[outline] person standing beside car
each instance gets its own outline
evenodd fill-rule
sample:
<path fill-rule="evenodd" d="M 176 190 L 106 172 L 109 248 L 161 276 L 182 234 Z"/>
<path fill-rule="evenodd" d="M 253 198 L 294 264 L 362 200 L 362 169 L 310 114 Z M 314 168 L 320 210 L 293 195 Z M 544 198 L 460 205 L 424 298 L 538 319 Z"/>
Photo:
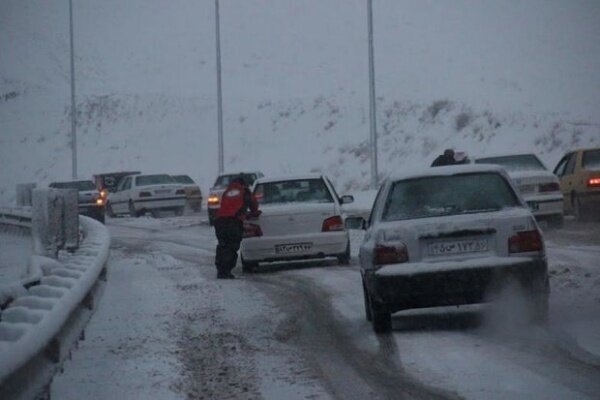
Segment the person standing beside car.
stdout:
<path fill-rule="evenodd" d="M 438 156 L 433 162 L 431 165 L 431 167 L 443 166 L 452 165 L 456 164 L 455 155 L 455 153 L 453 149 L 446 149 L 443 154 Z"/>
<path fill-rule="evenodd" d="M 256 217 L 260 214 L 257 201 L 250 191 L 243 174 L 231 180 L 222 196 L 220 207 L 217 211 L 214 223 L 215 231 L 218 242 L 216 249 L 215 264 L 217 271 L 217 279 L 233 279 L 236 277 L 231 273 L 237 262 L 238 252 L 243 235 L 243 222 L 247 216 Z"/>

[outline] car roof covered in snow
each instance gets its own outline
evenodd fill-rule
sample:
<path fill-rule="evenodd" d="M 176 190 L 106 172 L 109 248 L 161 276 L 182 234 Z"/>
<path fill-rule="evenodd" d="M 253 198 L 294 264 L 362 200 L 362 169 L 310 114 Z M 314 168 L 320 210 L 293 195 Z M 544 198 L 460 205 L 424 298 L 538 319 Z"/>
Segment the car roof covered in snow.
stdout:
<path fill-rule="evenodd" d="M 474 160 L 486 159 L 493 158 L 522 156 L 535 156 L 539 161 L 539 157 L 533 152 L 521 152 L 517 153 L 493 153 L 488 155 L 477 157 Z"/>
<path fill-rule="evenodd" d="M 427 177 L 444 176 L 483 172 L 495 172 L 507 177 L 506 171 L 500 166 L 493 164 L 467 164 L 463 165 L 456 165 L 436 167 L 423 168 L 405 171 L 401 173 L 396 173 L 389 176 L 386 180 L 395 181 Z"/>
<path fill-rule="evenodd" d="M 319 179 L 323 177 L 323 175 L 318 173 L 308 173 L 310 174 L 294 175 L 274 177 L 266 177 L 260 178 L 256 180 L 255 184 L 261 183 L 272 182 L 276 182 L 296 180 Z"/>

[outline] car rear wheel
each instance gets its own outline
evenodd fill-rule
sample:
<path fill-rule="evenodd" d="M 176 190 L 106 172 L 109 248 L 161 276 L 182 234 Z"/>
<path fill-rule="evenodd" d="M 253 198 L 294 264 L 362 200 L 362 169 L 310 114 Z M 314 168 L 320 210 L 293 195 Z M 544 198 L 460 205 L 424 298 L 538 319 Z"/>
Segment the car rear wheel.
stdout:
<path fill-rule="evenodd" d="M 135 210 L 135 207 L 133 201 L 130 200 L 128 205 L 129 211 L 130 216 L 136 218 L 140 216 L 140 213 Z"/>
<path fill-rule="evenodd" d="M 349 265 L 351 260 L 350 247 L 350 242 L 348 242 L 347 245 L 346 249 L 344 253 L 337 256 L 338 261 L 339 265 Z"/>
<path fill-rule="evenodd" d="M 573 214 L 575 218 L 576 221 L 581 222 L 582 222 L 585 217 L 584 214 L 583 210 L 581 206 L 580 201 L 576 194 L 573 194 L 572 197 Z"/>
<path fill-rule="evenodd" d="M 392 331 L 391 314 L 389 313 L 376 311 L 371 307 L 372 319 L 372 323 L 374 332 L 379 334 L 384 333 L 388 333 Z"/>
<path fill-rule="evenodd" d="M 363 289 L 363 293 L 365 312 L 365 317 L 367 321 L 371 322 L 372 320 L 372 316 L 370 303 L 369 296 L 363 279 L 363 285 L 362 283 Z"/>
<path fill-rule="evenodd" d="M 257 271 L 259 264 L 258 262 L 251 262 L 245 261 L 242 257 L 241 261 L 242 265 L 242 271 L 245 273 L 252 273 Z"/>
<path fill-rule="evenodd" d="M 105 207 L 105 209 L 106 213 L 109 217 L 114 218 L 116 214 L 114 212 L 110 203 L 107 203 Z"/>

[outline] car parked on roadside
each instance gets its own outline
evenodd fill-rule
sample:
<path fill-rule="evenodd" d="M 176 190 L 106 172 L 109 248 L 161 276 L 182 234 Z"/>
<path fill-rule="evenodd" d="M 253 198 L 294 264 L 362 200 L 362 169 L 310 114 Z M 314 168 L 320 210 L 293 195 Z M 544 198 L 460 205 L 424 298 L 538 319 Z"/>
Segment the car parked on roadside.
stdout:
<path fill-rule="evenodd" d="M 237 173 L 227 173 L 219 174 L 209 192 L 207 200 L 207 210 L 210 225 L 213 225 L 217 210 L 220 208 L 221 197 L 228 185 L 232 180 L 240 175 L 244 177 L 247 185 L 251 186 L 254 182 L 257 179 L 264 176 L 261 172 L 239 172 Z"/>
<path fill-rule="evenodd" d="M 359 217 L 346 219 L 347 227 L 367 229 L 359 253 L 366 317 L 373 325 L 375 333 L 391 331 L 391 314 L 399 310 L 479 303 L 486 302 L 489 291 L 507 281 L 516 281 L 531 295 L 532 319 L 544 320 L 547 313 L 549 289 L 547 266 L 543 237 L 535 219 L 517 192 L 505 170 L 496 165 L 467 165 L 434 168 L 386 179 L 379 190 L 368 222 Z"/>
<path fill-rule="evenodd" d="M 177 215 L 182 215 L 184 211 L 186 200 L 185 190 L 182 185 L 176 182 L 170 175 L 164 174 L 157 174 L 151 175 L 140 174 L 123 177 L 115 191 L 110 193 L 107 200 L 106 209 L 108 214 L 112 217 L 119 214 L 128 214 L 133 217 L 137 217 L 149 211 L 155 217 L 159 216 L 161 211 L 172 211 Z"/>
<path fill-rule="evenodd" d="M 560 180 L 562 192 L 564 196 L 564 205 L 566 212 L 573 214 L 578 221 L 585 221 L 593 218 L 600 219 L 600 148 L 587 148 L 585 149 L 580 149 L 569 152 L 561 158 L 554 170 L 554 172 Z"/>
<path fill-rule="evenodd" d="M 89 180 L 80 180 L 76 181 L 67 181 L 50 183 L 49 187 L 57 189 L 74 189 L 78 191 L 78 202 L 79 214 L 91 217 L 103 223 L 105 222 L 105 202 L 103 198 L 93 182 Z"/>
<path fill-rule="evenodd" d="M 200 212 L 202 208 L 202 202 L 203 198 L 202 193 L 200 188 L 192 178 L 187 175 L 172 175 L 173 179 L 178 183 L 182 185 L 185 191 L 187 202 L 192 211 L 196 212 Z"/>
<path fill-rule="evenodd" d="M 479 158 L 474 161 L 478 164 L 495 164 L 503 167 L 516 185 L 520 193 L 530 208 L 534 216 L 539 220 L 546 220 L 551 226 L 560 227 L 564 224 L 564 215 L 563 196 L 558 178 L 553 173 L 549 171 L 536 155 L 532 154 L 512 154 L 510 155 L 504 155 Z"/>
<path fill-rule="evenodd" d="M 334 256 L 342 266 L 350 263 L 350 242 L 342 217 L 341 205 L 353 202 L 352 196 L 338 197 L 333 185 L 327 177 L 319 174 L 306 175 L 277 178 L 260 178 L 254 183 L 253 192 L 260 205 L 261 214 L 258 219 L 246 222 L 245 234 L 241 244 L 241 255 L 242 265 L 245 272 L 256 270 L 261 262 L 308 259 L 320 259 Z"/>

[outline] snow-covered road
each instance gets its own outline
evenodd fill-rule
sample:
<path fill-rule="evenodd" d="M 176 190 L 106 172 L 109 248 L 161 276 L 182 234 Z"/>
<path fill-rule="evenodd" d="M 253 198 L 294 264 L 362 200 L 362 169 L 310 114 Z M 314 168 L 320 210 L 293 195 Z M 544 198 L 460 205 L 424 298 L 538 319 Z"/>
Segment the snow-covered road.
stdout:
<path fill-rule="evenodd" d="M 51 397 L 59 399 L 256 399 L 389 399 L 393 398 L 542 399 L 593 399 L 600 393 L 600 324 L 600 244 L 589 237 L 600 237 L 597 226 L 567 228 L 547 234 L 552 289 L 550 322 L 547 328 L 531 326 L 519 319 L 518 304 L 512 301 L 494 307 L 477 306 L 403 312 L 393 315 L 394 334 L 376 337 L 365 319 L 358 266 L 340 267 L 329 261 L 270 265 L 258 274 L 242 275 L 235 281 L 216 281 L 213 264 L 214 234 L 202 216 L 173 218 L 112 219 L 108 223 L 113 239 L 108 281 L 100 306 L 86 330 L 86 336 L 51 386 Z"/>

